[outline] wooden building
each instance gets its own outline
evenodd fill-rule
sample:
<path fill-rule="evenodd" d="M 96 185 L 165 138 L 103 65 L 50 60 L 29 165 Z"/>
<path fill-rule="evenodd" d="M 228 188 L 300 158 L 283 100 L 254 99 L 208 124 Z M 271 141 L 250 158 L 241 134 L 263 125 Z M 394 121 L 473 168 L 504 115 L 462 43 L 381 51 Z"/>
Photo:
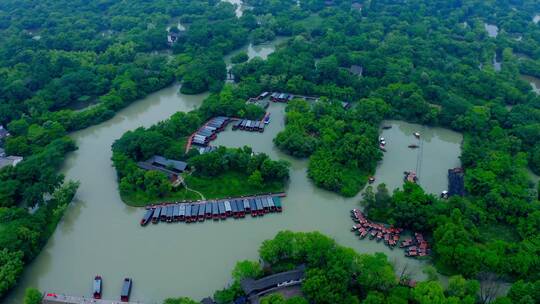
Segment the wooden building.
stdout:
<path fill-rule="evenodd" d="M 188 163 L 181 161 L 168 159 L 164 157 L 156 155 L 145 161 L 137 163 L 138 167 L 145 170 L 152 170 L 159 171 L 164 173 L 172 180 L 176 180 L 180 174 L 188 169 Z"/>

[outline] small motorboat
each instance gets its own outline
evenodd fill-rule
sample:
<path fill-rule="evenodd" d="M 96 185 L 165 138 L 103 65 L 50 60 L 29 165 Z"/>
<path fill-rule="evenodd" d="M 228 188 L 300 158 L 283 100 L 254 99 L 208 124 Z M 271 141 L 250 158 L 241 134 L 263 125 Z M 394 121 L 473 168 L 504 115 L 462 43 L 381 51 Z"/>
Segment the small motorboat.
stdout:
<path fill-rule="evenodd" d="M 384 140 L 379 143 L 383 146 L 387 145 L 386 144 L 386 140 L 385 142 Z"/>
<path fill-rule="evenodd" d="M 98 276 L 95 276 L 93 284 L 93 298 L 96 299 L 101 299 L 102 295 L 102 280 L 101 276 L 97 275 Z"/>
<path fill-rule="evenodd" d="M 419 148 L 419 145 L 415 144 L 411 144 L 407 146 L 412 149 Z"/>
<path fill-rule="evenodd" d="M 447 190 L 443 190 L 445 191 L 442 191 L 440 197 L 444 199 L 448 199 L 449 198 L 449 194 Z"/>
<path fill-rule="evenodd" d="M 418 132 L 414 132 L 413 134 L 416 138 L 420 138 L 420 133 Z"/>
<path fill-rule="evenodd" d="M 380 141 L 381 143 L 385 141 L 385 138 L 384 137 L 380 137 L 379 139 L 379 143 Z"/>
<path fill-rule="evenodd" d="M 270 120 L 270 114 L 266 115 L 268 116 L 265 116 L 264 120 L 264 124 L 269 124 Z"/>
<path fill-rule="evenodd" d="M 383 124 L 382 129 L 388 130 L 386 129 L 390 129 L 393 127 L 390 125 L 384 125 Z"/>
<path fill-rule="evenodd" d="M 369 185 L 370 184 L 371 184 L 375 182 L 375 177 L 371 176 L 368 178 Z"/>

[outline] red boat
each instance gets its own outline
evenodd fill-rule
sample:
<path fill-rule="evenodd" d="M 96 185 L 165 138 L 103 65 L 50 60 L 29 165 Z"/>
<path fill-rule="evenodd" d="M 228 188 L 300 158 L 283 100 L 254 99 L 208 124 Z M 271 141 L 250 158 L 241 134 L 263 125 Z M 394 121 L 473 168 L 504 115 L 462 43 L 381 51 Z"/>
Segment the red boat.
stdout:
<path fill-rule="evenodd" d="M 413 245 L 413 243 L 412 239 L 407 239 L 403 241 L 402 242 L 400 246 L 402 248 L 407 247 Z"/>
<path fill-rule="evenodd" d="M 95 275 L 93 286 L 93 298 L 96 299 L 101 299 L 102 295 L 102 280 L 101 276 L 97 275 L 96 277 Z"/>

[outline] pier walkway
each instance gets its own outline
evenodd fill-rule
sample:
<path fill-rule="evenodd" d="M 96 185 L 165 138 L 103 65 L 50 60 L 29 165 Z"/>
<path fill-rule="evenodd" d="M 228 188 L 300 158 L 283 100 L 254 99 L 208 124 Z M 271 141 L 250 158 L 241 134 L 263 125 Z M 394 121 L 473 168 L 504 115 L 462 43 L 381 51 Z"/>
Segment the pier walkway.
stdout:
<path fill-rule="evenodd" d="M 52 293 L 48 293 L 43 296 L 42 304 L 144 304 L 141 302 L 123 302 L 119 301 L 111 300 L 94 299 L 90 297 L 82 297 L 74 296 L 59 294 Z"/>

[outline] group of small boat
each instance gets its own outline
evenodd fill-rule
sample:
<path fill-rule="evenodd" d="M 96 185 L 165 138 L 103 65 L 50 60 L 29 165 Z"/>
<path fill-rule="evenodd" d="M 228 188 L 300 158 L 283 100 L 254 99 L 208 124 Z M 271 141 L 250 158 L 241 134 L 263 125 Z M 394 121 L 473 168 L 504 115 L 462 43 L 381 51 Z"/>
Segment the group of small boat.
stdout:
<path fill-rule="evenodd" d="M 215 117 L 211 119 L 203 126 L 192 135 L 191 140 L 191 144 L 199 145 L 203 147 L 207 146 L 209 142 L 213 140 L 217 137 L 217 133 L 222 132 L 230 120 L 228 117 L 220 116 L 219 117 Z"/>
<path fill-rule="evenodd" d="M 363 213 L 358 209 L 353 209 L 351 212 L 351 217 L 356 224 L 352 226 L 351 231 L 356 233 L 362 239 L 369 237 L 370 240 L 375 240 L 378 242 L 383 241 L 391 250 L 397 245 L 401 237 L 403 230 L 402 228 L 387 227 L 384 225 L 369 221 Z M 414 233 L 414 238 L 408 238 L 400 243 L 399 247 L 406 250 L 405 255 L 409 257 L 417 257 L 426 256 L 430 254 L 429 244 L 420 233 Z"/>
<path fill-rule="evenodd" d="M 387 227 L 381 224 L 370 222 L 365 216 L 359 209 L 352 209 L 351 212 L 351 216 L 354 222 L 358 223 L 352 226 L 351 231 L 355 232 L 362 239 L 368 236 L 370 240 L 376 239 L 377 242 L 384 240 L 385 244 L 392 249 L 396 246 L 399 240 L 402 229 L 400 228 Z"/>
<path fill-rule="evenodd" d="M 266 124 L 268 124 L 270 120 L 270 116 L 266 115 L 263 120 L 259 121 L 244 119 L 240 120 L 235 124 L 233 125 L 232 129 L 234 130 L 241 129 L 239 130 L 253 131 L 264 132 L 264 131 Z"/>
<path fill-rule="evenodd" d="M 379 147 L 383 152 L 387 152 L 386 147 L 386 141 L 384 137 L 380 137 L 379 140 Z M 408 145 L 409 148 L 414 149 L 421 147 L 417 144 L 413 143 L 413 144 Z M 413 134 L 418 140 L 420 137 L 420 133 L 418 132 L 414 132 Z M 381 128 L 385 129 L 389 129 L 392 127 L 390 126 L 384 126 Z"/>
<path fill-rule="evenodd" d="M 121 293 L 120 300 L 123 302 L 129 302 L 130 295 L 132 286 L 132 279 L 130 278 L 124 278 Z M 94 279 L 93 286 L 93 298 L 96 299 L 101 299 L 102 297 L 102 291 L 103 281 L 101 276 L 97 275 Z"/>
<path fill-rule="evenodd" d="M 421 233 L 415 233 L 413 238 L 409 238 L 405 240 L 400 244 L 400 248 L 405 248 L 406 250 L 405 255 L 411 257 L 420 257 L 429 255 L 432 252 L 427 241 L 426 241 Z"/>
<path fill-rule="evenodd" d="M 229 217 L 238 218 L 244 218 L 248 213 L 253 217 L 262 216 L 268 213 L 275 212 L 282 212 L 281 195 L 271 195 L 244 197 L 239 198 L 218 200 L 164 204 L 153 206 L 147 208 L 143 217 L 140 222 L 141 226 L 146 226 L 150 221 L 154 224 L 161 222 L 184 222 L 188 223 L 199 222 L 212 219 L 216 221 L 221 219 L 224 220 Z"/>

